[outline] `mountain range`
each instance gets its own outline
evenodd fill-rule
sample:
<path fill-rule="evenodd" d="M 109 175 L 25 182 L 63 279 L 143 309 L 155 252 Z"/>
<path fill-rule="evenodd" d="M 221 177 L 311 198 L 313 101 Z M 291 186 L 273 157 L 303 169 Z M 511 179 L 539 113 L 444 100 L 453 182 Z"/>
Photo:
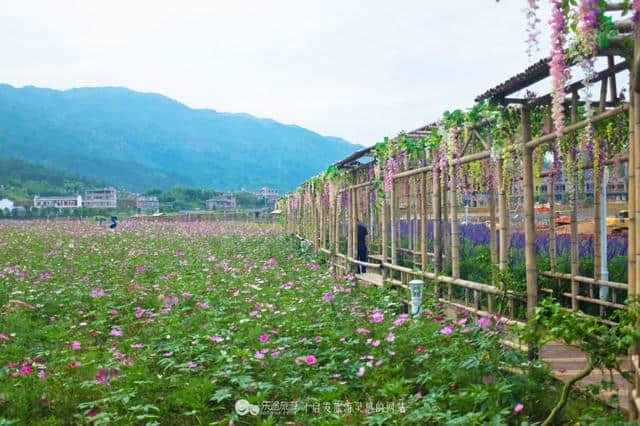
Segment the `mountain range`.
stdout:
<path fill-rule="evenodd" d="M 177 185 L 208 187 L 223 190 L 269 186 L 286 192 L 338 160 L 361 148 L 340 138 L 324 136 L 295 125 L 285 125 L 270 119 L 257 118 L 248 114 L 219 112 L 208 109 L 194 109 L 162 95 L 138 92 L 119 87 L 81 88 L 62 91 L 29 86 L 21 88 L 0 84 L 0 156 L 24 159 L 54 169 L 64 170 L 130 190 L 164 189 Z"/>

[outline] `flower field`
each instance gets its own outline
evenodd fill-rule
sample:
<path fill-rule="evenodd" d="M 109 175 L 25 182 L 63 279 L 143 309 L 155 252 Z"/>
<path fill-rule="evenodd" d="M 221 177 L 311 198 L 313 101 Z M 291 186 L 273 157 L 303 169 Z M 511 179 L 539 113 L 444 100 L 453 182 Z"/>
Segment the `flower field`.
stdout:
<path fill-rule="evenodd" d="M 464 312 L 452 314 L 426 302 L 422 316 L 412 320 L 404 313 L 403 296 L 393 291 L 356 285 L 351 279 L 332 277 L 323 261 L 271 226 L 221 223 L 124 222 L 114 231 L 86 222 L 0 222 L 0 424 L 285 424 L 531 424 L 544 418 L 559 396 L 558 386 L 541 363 L 527 363 L 525 355 L 500 345 L 504 327 L 498 319 L 477 319 Z M 607 408 L 583 395 L 575 395 L 563 412 L 561 422 L 622 424 L 626 414 Z"/>

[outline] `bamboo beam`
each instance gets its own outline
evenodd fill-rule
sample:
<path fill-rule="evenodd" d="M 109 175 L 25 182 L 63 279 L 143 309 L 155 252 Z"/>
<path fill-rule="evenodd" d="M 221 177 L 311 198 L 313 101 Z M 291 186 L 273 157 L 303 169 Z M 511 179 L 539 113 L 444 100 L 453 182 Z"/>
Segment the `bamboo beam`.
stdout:
<path fill-rule="evenodd" d="M 537 285 L 536 262 L 536 238 L 534 208 L 533 161 L 532 157 L 533 149 L 525 147 L 523 156 L 524 190 L 525 239 L 526 287 L 527 285 L 527 317 L 530 321 L 535 313 L 535 309 L 537 305 Z M 523 145 L 531 139 L 530 111 L 525 105 L 521 109 L 522 131 Z"/>

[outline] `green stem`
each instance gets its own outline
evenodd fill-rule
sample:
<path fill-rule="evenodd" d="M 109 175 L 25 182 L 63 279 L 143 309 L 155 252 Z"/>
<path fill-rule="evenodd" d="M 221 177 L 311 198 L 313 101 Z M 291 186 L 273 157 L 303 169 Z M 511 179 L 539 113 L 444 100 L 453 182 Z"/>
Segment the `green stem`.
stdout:
<path fill-rule="evenodd" d="M 556 405 L 542 424 L 542 426 L 546 426 L 551 424 L 551 423 L 564 407 L 566 405 L 571 388 L 579 381 L 587 376 L 593 371 L 594 367 L 593 363 L 589 361 L 588 365 L 577 375 L 572 378 L 567 382 L 565 384 L 562 391 L 560 399 Z"/>

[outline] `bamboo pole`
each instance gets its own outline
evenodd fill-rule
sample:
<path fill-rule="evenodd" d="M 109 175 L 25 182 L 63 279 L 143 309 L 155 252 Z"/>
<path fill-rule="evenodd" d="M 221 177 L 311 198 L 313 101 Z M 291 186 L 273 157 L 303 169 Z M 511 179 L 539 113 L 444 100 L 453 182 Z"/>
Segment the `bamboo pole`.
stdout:
<path fill-rule="evenodd" d="M 637 69 L 631 71 L 629 92 L 630 96 L 629 123 L 629 153 L 628 176 L 629 183 L 628 206 L 630 211 L 628 229 L 628 295 L 631 300 L 638 295 L 638 289 L 635 281 L 638 276 L 638 233 L 639 227 L 638 202 L 637 197 L 640 190 L 640 180 L 638 176 L 640 149 L 639 143 L 640 135 L 639 123 L 640 107 L 638 92 L 634 90 L 638 85 L 639 77 L 637 67 L 633 67 Z M 636 419 L 640 416 L 633 401 L 640 387 L 640 379 L 634 369 L 633 382 L 629 392 L 631 404 L 630 417 Z M 636 32 L 634 43 L 634 54 L 633 63 L 637 65 L 640 60 L 640 32 Z M 637 340 L 629 349 L 630 362 L 633 366 L 633 357 L 639 353 Z"/>
<path fill-rule="evenodd" d="M 569 193 L 571 213 L 570 214 L 570 248 L 571 272 L 572 280 L 571 278 L 572 310 L 577 311 L 579 307 L 577 298 L 578 294 L 579 284 L 575 277 L 578 273 L 578 258 L 577 235 L 577 178 L 576 173 L 573 173 L 572 180 L 572 186 Z M 577 91 L 573 91 L 572 96 L 571 121 L 574 124 L 577 120 Z M 576 160 L 572 152 L 568 160 L 575 164 Z"/>
<path fill-rule="evenodd" d="M 533 173 L 532 159 L 533 149 L 529 148 L 524 148 L 524 155 L 523 159 L 524 167 L 524 204 L 525 226 L 525 252 L 526 274 L 527 296 L 527 317 L 530 321 L 533 318 L 537 304 L 537 284 L 536 261 L 536 236 L 534 210 L 534 196 Z M 530 111 L 524 104 L 521 109 L 523 145 L 531 139 Z"/>
<path fill-rule="evenodd" d="M 391 237 L 391 263 L 395 265 L 397 264 L 397 240 L 396 217 L 396 210 L 397 205 L 396 192 L 396 181 L 394 181 L 391 186 L 390 203 L 390 215 Z"/>
<path fill-rule="evenodd" d="M 551 175 L 548 179 L 549 183 L 549 228 L 550 226 L 549 235 L 549 253 L 551 270 L 553 273 L 557 272 L 557 260 L 556 237 L 556 222 L 555 224 L 556 217 L 555 194 L 555 176 Z"/>
<path fill-rule="evenodd" d="M 444 239 L 444 256 L 446 264 L 450 264 L 450 246 L 451 242 L 450 238 L 449 215 L 447 198 L 448 196 L 448 171 L 445 167 L 445 169 L 440 170 L 442 179 L 441 188 L 442 215 L 443 219 L 444 233 L 443 231 Z"/>
<path fill-rule="evenodd" d="M 359 211 L 359 207 L 358 190 L 354 188 L 353 192 L 353 200 L 352 198 L 353 209 L 352 213 L 353 215 L 352 220 L 353 232 L 352 241 L 353 245 L 352 250 L 352 257 L 357 259 L 358 255 L 357 249 L 358 241 L 358 221 L 360 212 Z M 356 264 L 356 272 L 359 272 L 359 268 Z"/>
<path fill-rule="evenodd" d="M 387 256 L 388 252 L 387 239 L 388 239 L 387 234 L 388 223 L 387 220 L 389 216 L 387 213 L 387 195 L 386 193 L 382 203 L 380 215 L 381 229 L 381 246 L 382 264 L 387 263 L 388 258 Z M 386 281 L 388 277 L 388 272 L 386 268 L 382 268 L 383 286 Z"/>
<path fill-rule="evenodd" d="M 618 104 L 618 100 L 616 82 L 616 75 L 613 71 L 615 65 L 614 63 L 614 59 L 613 55 L 608 55 L 607 57 L 608 69 L 611 73 L 609 77 L 610 87 L 610 95 L 612 104 L 615 106 Z"/>
<path fill-rule="evenodd" d="M 434 164 L 433 173 L 432 204 L 434 212 L 434 219 L 433 217 L 434 225 L 433 239 L 434 255 L 434 273 L 436 278 L 435 287 L 435 296 L 438 301 L 441 297 L 441 290 L 437 278 L 440 275 L 442 258 L 441 249 L 442 238 L 441 205 L 440 195 L 441 191 L 440 184 L 440 177 L 439 168 Z"/>
<path fill-rule="evenodd" d="M 421 262 L 421 268 L 422 272 L 425 272 L 427 267 L 427 247 L 426 243 L 427 235 L 427 198 L 426 191 L 427 173 L 423 172 L 420 176 L 420 240 Z"/>
<path fill-rule="evenodd" d="M 601 235 L 601 220 L 606 220 L 606 218 L 601 218 L 601 194 L 602 190 L 601 186 L 603 183 L 600 179 L 600 177 L 594 175 L 594 256 L 594 277 L 597 281 L 601 279 L 601 266 L 603 262 L 601 248 L 601 239 L 607 237 Z M 607 80 L 605 77 L 601 82 L 601 87 L 599 107 L 600 112 L 604 112 L 606 106 Z M 589 285 L 589 297 L 594 298 L 594 287 Z M 598 141 L 594 141 L 594 143 L 598 143 Z M 602 308 L 600 312 L 604 312 Z M 599 159 L 593 159 L 597 161 Z"/>
<path fill-rule="evenodd" d="M 497 173 L 498 179 L 498 209 L 500 230 L 499 231 L 499 269 L 504 270 L 508 265 L 508 221 L 507 200 L 505 184 L 503 186 L 503 161 L 500 157 L 498 161 Z"/>
<path fill-rule="evenodd" d="M 452 174 L 450 177 L 450 202 L 451 224 L 451 252 L 452 278 L 460 278 L 460 264 L 459 241 L 459 234 L 458 211 L 457 204 L 458 198 L 457 193 L 458 171 L 454 169 Z M 469 301 L 469 294 L 468 289 L 465 289 L 465 305 L 468 305 Z M 452 286 L 449 284 L 449 300 L 452 300 Z"/>

